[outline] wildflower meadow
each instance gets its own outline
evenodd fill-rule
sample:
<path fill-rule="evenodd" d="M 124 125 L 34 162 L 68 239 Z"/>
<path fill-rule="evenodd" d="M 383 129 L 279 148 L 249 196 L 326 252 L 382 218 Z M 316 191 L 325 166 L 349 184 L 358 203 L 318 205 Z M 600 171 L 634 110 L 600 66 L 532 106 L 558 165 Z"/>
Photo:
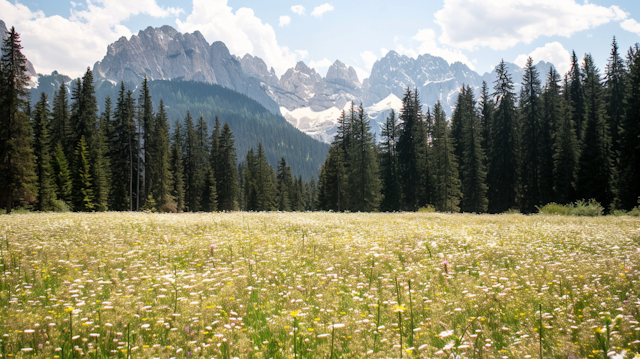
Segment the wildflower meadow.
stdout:
<path fill-rule="evenodd" d="M 640 358 L 639 296 L 640 218 L 623 216 L 588 217 L 414 213 L 389 214 L 279 213 L 234 213 L 194 214 L 98 213 L 0 215 L 0 330 L 2 358 L 401 358 Z"/>

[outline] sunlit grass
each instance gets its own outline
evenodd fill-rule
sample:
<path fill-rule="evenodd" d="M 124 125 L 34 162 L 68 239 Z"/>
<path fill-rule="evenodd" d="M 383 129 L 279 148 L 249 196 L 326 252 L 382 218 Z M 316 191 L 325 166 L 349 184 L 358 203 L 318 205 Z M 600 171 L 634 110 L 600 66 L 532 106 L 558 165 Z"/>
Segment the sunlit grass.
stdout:
<path fill-rule="evenodd" d="M 578 217 L 417 213 L 407 214 L 253 213 L 163 215 L 157 214 L 108 213 L 104 214 L 28 214 L 0 216 L 1 283 L 0 290 L 2 357 L 93 358 L 113 357 L 152 358 L 276 358 L 385 357 L 539 358 L 541 343 L 544 358 L 583 358 L 632 357 L 640 351 L 639 301 L 640 221 L 637 217 Z"/>

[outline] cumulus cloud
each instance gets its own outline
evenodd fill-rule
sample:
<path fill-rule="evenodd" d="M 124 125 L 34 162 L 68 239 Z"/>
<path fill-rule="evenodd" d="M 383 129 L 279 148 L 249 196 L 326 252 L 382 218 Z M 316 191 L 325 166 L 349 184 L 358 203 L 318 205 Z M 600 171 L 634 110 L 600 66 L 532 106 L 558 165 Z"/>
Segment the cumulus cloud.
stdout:
<path fill-rule="evenodd" d="M 311 15 L 315 17 L 320 18 L 322 17 L 324 13 L 334 10 L 334 7 L 330 4 L 328 2 L 317 7 L 315 7 L 311 14 Z"/>
<path fill-rule="evenodd" d="M 365 66 L 368 70 L 371 70 L 373 65 L 377 61 L 377 57 L 373 52 L 369 51 L 365 51 L 360 53 L 361 58 L 364 62 Z"/>
<path fill-rule="evenodd" d="M 516 64 L 521 67 L 524 67 L 528 58 L 531 57 L 536 65 L 540 61 L 550 62 L 554 65 L 559 74 L 564 74 L 569 71 L 571 64 L 570 53 L 558 42 L 551 42 L 542 47 L 538 47 L 530 53 L 519 55 L 514 62 Z M 546 77 L 545 73 L 540 75 Z"/>
<path fill-rule="evenodd" d="M 290 24 L 291 20 L 291 19 L 289 16 L 285 15 L 279 17 L 279 27 L 283 27 Z"/>
<path fill-rule="evenodd" d="M 272 26 L 261 21 L 250 8 L 240 8 L 234 13 L 232 8 L 227 5 L 227 0 L 193 0 L 193 11 L 185 21 L 176 20 L 179 31 L 188 32 L 200 31 L 209 42 L 220 41 L 224 42 L 232 54 L 241 55 L 248 53 L 261 58 L 268 64 L 273 67 L 278 74 L 281 74 L 305 56 L 305 51 L 293 51 L 286 47 L 278 44 L 275 32 Z"/>
<path fill-rule="evenodd" d="M 21 36 L 24 53 L 39 73 L 50 73 L 54 69 L 73 77 L 82 75 L 88 66 L 92 66 L 94 62 L 102 58 L 106 52 L 107 46 L 122 36 L 132 36 L 131 31 L 121 23 L 135 15 L 145 14 L 154 17 L 164 17 L 175 16 L 184 11 L 179 8 L 167 8 L 159 6 L 155 0 L 141 0 L 132 2 L 128 0 L 86 0 L 81 10 L 71 9 L 71 16 L 67 19 L 60 16 L 47 16 L 41 11 L 31 11 L 27 6 L 5 0 L 0 0 L 0 13 L 8 27 L 15 26 Z"/>
<path fill-rule="evenodd" d="M 304 6 L 300 5 L 295 5 L 291 7 L 291 11 L 299 15 L 304 15 L 306 10 Z"/>
<path fill-rule="evenodd" d="M 324 59 L 317 61 L 312 61 L 309 63 L 309 67 L 316 69 L 316 71 L 320 72 L 318 70 L 320 67 L 321 69 L 330 67 L 332 64 L 332 63 L 328 58 L 324 58 Z"/>
<path fill-rule="evenodd" d="M 465 63 L 470 69 L 475 70 L 474 64 L 470 61 L 468 57 L 458 50 L 440 46 L 436 42 L 436 35 L 433 29 L 422 29 L 412 38 L 420 43 L 417 49 L 419 54 L 423 54 L 427 53 L 431 55 L 441 57 L 451 64 L 457 62 Z"/>
<path fill-rule="evenodd" d="M 620 24 L 623 29 L 627 31 L 632 32 L 640 36 L 640 23 L 633 19 L 627 19 Z"/>
<path fill-rule="evenodd" d="M 530 43 L 535 39 L 541 36 L 561 36 L 568 37 L 579 31 L 590 29 L 614 21 L 620 21 L 626 19 L 628 14 L 616 6 L 605 7 L 585 2 L 581 5 L 574 0 L 498 0 L 494 1 L 478 0 L 444 0 L 444 7 L 435 14 L 435 22 L 442 27 L 442 34 L 439 39 L 440 43 L 451 46 L 471 50 L 481 47 L 488 47 L 495 50 L 503 50 L 514 46 L 519 43 Z"/>

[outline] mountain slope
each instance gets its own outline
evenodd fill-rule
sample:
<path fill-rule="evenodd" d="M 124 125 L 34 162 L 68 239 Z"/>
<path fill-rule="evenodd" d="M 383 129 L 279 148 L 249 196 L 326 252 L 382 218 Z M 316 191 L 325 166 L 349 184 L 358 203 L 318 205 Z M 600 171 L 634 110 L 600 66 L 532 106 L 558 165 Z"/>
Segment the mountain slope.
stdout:
<path fill-rule="evenodd" d="M 4 21 L 0 19 L 0 46 L 4 44 L 4 42 L 8 37 L 8 33 L 7 35 L 8 30 Z M 27 65 L 26 63 L 27 71 L 27 75 L 33 77 L 33 76 L 37 76 L 37 74 L 33 65 L 30 61 L 27 60 Z"/>

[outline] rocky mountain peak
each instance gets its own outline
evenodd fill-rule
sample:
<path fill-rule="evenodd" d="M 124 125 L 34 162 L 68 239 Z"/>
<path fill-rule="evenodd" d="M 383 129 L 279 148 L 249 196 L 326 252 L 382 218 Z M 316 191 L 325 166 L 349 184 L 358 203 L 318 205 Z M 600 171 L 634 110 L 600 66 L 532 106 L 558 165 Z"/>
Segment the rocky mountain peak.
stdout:
<path fill-rule="evenodd" d="M 355 88 L 361 86 L 361 84 L 357 76 L 355 69 L 351 66 L 347 67 L 345 64 L 338 60 L 336 60 L 329 68 L 325 79 L 327 82 L 335 84 L 349 88 Z"/>

